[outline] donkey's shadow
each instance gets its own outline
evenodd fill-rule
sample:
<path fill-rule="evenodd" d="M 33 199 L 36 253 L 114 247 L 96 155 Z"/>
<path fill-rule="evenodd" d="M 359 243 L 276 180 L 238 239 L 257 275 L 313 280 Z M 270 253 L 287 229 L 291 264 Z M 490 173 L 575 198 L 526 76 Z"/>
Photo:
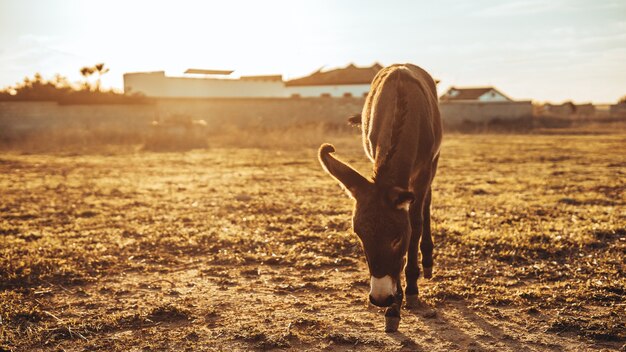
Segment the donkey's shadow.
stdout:
<path fill-rule="evenodd" d="M 417 351 L 428 350 L 427 348 L 416 341 L 425 342 L 442 342 L 452 349 L 465 349 L 474 350 L 492 349 L 498 346 L 502 350 L 514 351 L 534 349 L 542 342 L 529 342 L 524 330 L 512 334 L 508 333 L 493 323 L 475 313 L 462 302 L 452 302 L 436 307 L 421 302 L 417 307 L 404 309 L 405 316 L 413 315 L 423 325 L 419 328 L 420 336 L 410 336 L 401 331 L 388 335 L 400 343 L 403 350 Z M 549 347 L 542 343 L 543 348 Z M 525 340 L 516 339 L 516 336 Z"/>
<path fill-rule="evenodd" d="M 399 330 L 389 334 L 390 337 L 400 343 L 402 350 L 419 351 L 428 351 L 425 347 L 417 343 L 414 339 L 402 332 Z"/>

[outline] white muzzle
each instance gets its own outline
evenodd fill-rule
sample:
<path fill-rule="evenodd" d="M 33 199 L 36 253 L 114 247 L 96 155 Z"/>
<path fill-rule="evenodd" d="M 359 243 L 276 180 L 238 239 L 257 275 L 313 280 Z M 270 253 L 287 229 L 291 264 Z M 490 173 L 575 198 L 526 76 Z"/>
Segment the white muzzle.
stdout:
<path fill-rule="evenodd" d="M 396 295 L 396 285 L 392 278 L 388 275 L 381 278 L 377 278 L 371 275 L 370 290 L 370 296 L 374 301 L 382 302 L 388 299 L 388 297 Z"/>

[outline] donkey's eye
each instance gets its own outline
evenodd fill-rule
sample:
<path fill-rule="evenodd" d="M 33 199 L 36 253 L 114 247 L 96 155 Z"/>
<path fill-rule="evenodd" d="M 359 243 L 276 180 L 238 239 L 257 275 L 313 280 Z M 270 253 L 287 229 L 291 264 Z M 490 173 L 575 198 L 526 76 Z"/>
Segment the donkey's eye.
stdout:
<path fill-rule="evenodd" d="M 392 240 L 391 245 L 392 249 L 397 250 L 399 247 L 402 241 L 402 237 L 396 237 L 396 238 Z"/>

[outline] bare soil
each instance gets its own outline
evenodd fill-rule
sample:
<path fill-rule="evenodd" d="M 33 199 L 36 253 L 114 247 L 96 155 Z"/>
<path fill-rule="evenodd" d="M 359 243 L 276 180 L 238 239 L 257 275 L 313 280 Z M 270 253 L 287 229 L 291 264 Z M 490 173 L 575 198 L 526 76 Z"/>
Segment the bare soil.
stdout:
<path fill-rule="evenodd" d="M 181 153 L 130 153 L 107 155 L 22 155 L 8 152 L 0 156 L 0 350 L 19 351 L 59 350 L 72 351 L 95 350 L 277 350 L 542 351 L 626 350 L 626 282 L 624 258 L 626 251 L 626 133 L 590 135 L 448 135 L 444 143 L 439 170 L 434 186 L 433 217 L 435 248 L 435 278 L 419 281 L 423 308 L 403 311 L 399 333 L 385 333 L 383 312 L 367 304 L 368 275 L 358 238 L 350 230 L 351 199 L 321 170 L 312 147 L 264 148 L 217 147 Z M 338 154 L 365 172 L 370 169 L 355 134 L 334 141 Z"/>

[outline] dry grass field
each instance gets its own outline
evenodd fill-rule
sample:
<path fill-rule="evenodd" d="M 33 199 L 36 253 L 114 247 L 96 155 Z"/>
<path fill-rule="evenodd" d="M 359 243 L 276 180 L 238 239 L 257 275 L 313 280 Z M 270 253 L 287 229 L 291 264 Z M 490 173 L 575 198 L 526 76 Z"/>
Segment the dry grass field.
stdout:
<path fill-rule="evenodd" d="M 350 230 L 351 201 L 321 168 L 316 159 L 317 138 L 285 146 L 244 148 L 228 143 L 186 152 L 133 152 L 98 154 L 23 154 L 8 152 L 0 155 L 0 350 L 16 351 L 151 350 L 284 350 L 543 351 L 625 350 L 626 336 L 626 132 L 592 134 L 517 135 L 511 134 L 448 134 L 445 139 L 433 199 L 433 219 L 435 247 L 435 278 L 419 281 L 423 308 L 403 311 L 399 332 L 386 335 L 382 310 L 368 305 L 369 277 L 358 239 Z M 366 173 L 369 168 L 356 133 L 333 133 L 322 139 L 337 146 L 337 154 Z"/>

